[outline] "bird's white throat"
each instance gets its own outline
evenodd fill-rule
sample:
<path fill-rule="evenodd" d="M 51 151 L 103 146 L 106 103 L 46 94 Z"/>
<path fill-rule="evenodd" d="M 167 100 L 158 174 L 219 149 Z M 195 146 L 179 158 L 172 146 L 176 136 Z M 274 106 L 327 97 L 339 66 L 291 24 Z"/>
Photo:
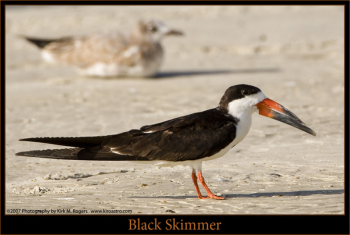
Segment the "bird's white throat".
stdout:
<path fill-rule="evenodd" d="M 259 93 L 250 95 L 243 98 L 234 100 L 229 103 L 228 106 L 228 113 L 239 120 L 237 124 L 235 143 L 234 145 L 235 145 L 245 138 L 245 137 L 248 133 L 250 129 L 252 121 L 252 114 L 257 111 L 258 111 L 257 107 L 255 105 L 267 98 L 261 91 Z"/>
<path fill-rule="evenodd" d="M 264 94 L 264 93 L 260 91 L 256 94 L 253 94 L 240 99 L 238 99 L 231 101 L 228 105 L 228 113 L 234 117 L 239 118 L 237 119 L 246 118 L 247 114 L 248 115 L 250 116 L 259 109 L 255 105 L 267 98 Z"/>

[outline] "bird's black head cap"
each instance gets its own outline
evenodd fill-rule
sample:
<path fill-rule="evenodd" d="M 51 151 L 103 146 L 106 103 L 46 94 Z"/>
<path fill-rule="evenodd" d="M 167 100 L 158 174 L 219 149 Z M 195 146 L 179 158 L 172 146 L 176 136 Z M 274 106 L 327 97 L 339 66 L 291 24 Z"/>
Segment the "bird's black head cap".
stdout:
<path fill-rule="evenodd" d="M 228 112 L 228 104 L 234 100 L 240 99 L 253 94 L 256 94 L 261 91 L 259 88 L 249 85 L 244 84 L 240 84 L 238 85 L 232 86 L 227 89 L 224 94 L 219 104 L 219 110 L 220 110 L 226 113 Z"/>

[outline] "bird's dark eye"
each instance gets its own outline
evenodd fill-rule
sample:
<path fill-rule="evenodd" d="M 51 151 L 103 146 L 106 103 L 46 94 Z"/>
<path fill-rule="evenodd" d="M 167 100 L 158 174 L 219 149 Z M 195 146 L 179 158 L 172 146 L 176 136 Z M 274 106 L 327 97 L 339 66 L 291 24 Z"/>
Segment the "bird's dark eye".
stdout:
<path fill-rule="evenodd" d="M 152 25 L 151 24 L 148 28 L 149 31 L 152 32 L 157 32 L 157 27 Z"/>
<path fill-rule="evenodd" d="M 250 92 L 247 90 L 243 90 L 241 91 L 242 95 L 247 96 L 245 95 L 250 95 Z"/>

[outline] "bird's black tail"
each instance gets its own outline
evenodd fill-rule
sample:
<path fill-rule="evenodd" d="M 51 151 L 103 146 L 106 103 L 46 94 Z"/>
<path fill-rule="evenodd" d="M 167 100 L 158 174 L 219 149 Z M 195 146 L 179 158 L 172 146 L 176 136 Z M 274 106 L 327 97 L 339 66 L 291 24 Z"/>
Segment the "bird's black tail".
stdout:
<path fill-rule="evenodd" d="M 25 39 L 29 42 L 33 43 L 35 45 L 39 48 L 41 49 L 45 47 L 47 45 L 53 42 L 64 42 L 62 43 L 69 41 L 73 39 L 70 37 L 65 37 L 53 39 L 41 39 L 37 38 L 29 37 L 22 35 L 17 35 Z"/>
<path fill-rule="evenodd" d="M 69 149 L 58 149 L 38 150 L 28 151 L 16 153 L 17 156 L 36 157 L 43 158 L 62 159 L 73 160 L 78 160 L 78 153 L 83 149 L 79 148 L 71 148 Z"/>
<path fill-rule="evenodd" d="M 42 39 L 29 37 L 20 35 L 22 37 L 28 41 L 32 43 L 38 47 L 39 48 L 44 48 L 44 47 L 52 42 L 59 40 L 57 39 Z"/>
<path fill-rule="evenodd" d="M 109 139 L 109 138 L 114 135 L 111 135 L 107 136 L 103 136 L 83 137 L 46 137 L 30 138 L 20 139 L 20 141 L 26 141 L 43 143 L 50 144 L 66 146 L 72 147 L 87 148 L 95 147 L 100 145 L 105 141 Z"/>
<path fill-rule="evenodd" d="M 148 159 L 140 157 L 134 156 L 125 155 L 121 155 L 111 152 L 109 148 L 98 147 L 94 148 L 78 148 L 58 149 L 36 150 L 16 153 L 17 156 L 35 157 L 42 158 L 52 159 L 75 160 L 81 160 L 104 161 L 147 161 Z"/>
<path fill-rule="evenodd" d="M 79 160 L 93 160 L 116 161 L 147 161 L 148 159 L 141 157 L 131 155 L 125 155 L 121 154 L 117 151 L 113 151 L 109 142 L 117 142 L 121 145 L 127 145 L 131 141 L 134 136 L 145 135 L 145 134 L 138 130 L 131 130 L 131 131 L 122 133 L 115 135 L 84 137 L 46 137 L 32 138 L 20 139 L 20 141 L 26 141 L 43 143 L 74 147 L 74 148 L 62 149 L 36 150 L 16 153 L 17 156 L 35 157 L 56 159 Z"/>

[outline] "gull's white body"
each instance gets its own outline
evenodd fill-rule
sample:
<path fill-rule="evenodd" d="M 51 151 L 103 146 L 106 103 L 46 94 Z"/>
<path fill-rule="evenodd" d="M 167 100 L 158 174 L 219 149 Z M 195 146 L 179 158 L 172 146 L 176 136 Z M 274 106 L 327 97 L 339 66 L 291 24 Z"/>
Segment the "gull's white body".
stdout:
<path fill-rule="evenodd" d="M 173 30 L 160 21 L 151 20 L 149 21 L 140 21 L 133 31 L 127 33 L 111 32 L 107 34 L 94 34 L 86 36 L 76 37 L 68 37 L 55 40 L 42 47 L 42 56 L 43 60 L 49 63 L 58 63 L 76 67 L 81 75 L 102 77 L 119 76 L 130 76 L 147 77 L 154 76 L 159 70 L 162 64 L 164 56 L 164 52 L 160 42 L 165 35 L 182 35 L 180 31 Z"/>

